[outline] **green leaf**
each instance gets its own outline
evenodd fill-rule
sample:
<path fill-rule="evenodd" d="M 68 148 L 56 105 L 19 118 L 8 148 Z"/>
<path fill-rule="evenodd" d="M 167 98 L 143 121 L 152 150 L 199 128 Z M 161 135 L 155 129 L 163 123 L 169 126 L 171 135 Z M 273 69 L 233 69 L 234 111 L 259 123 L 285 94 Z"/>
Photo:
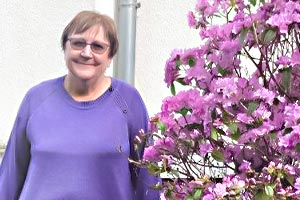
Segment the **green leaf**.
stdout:
<path fill-rule="evenodd" d="M 176 60 L 176 67 L 180 67 L 178 66 L 182 65 L 182 63 L 180 59 L 178 57 Z"/>
<path fill-rule="evenodd" d="M 218 137 L 219 135 L 216 129 L 213 127 L 211 130 L 211 138 L 216 141 L 218 140 Z"/>
<path fill-rule="evenodd" d="M 238 126 L 236 122 L 230 122 L 230 124 L 228 126 L 229 130 L 232 132 L 231 137 L 233 140 L 238 140 L 240 137 L 241 133 L 240 132 L 240 128 L 239 130 Z"/>
<path fill-rule="evenodd" d="M 197 199 L 197 200 L 201 198 L 202 194 L 202 190 L 198 188 L 198 189 L 195 190 L 193 197 L 193 199 Z"/>
<path fill-rule="evenodd" d="M 267 44 L 272 41 L 276 38 L 277 33 L 275 29 L 267 29 L 264 34 L 263 37 L 263 43 L 266 44 Z"/>
<path fill-rule="evenodd" d="M 259 104 L 256 102 L 250 102 L 247 109 L 247 114 L 250 115 L 258 108 Z"/>
<path fill-rule="evenodd" d="M 228 125 L 226 124 L 230 123 L 229 119 L 229 115 L 227 111 L 224 109 L 222 111 L 222 116 L 224 124 Z"/>
<path fill-rule="evenodd" d="M 226 135 L 226 133 L 221 129 L 216 129 L 220 135 Z"/>
<path fill-rule="evenodd" d="M 260 190 L 255 194 L 254 199 L 255 200 L 271 200 L 271 198 L 266 194 L 264 190 Z"/>
<path fill-rule="evenodd" d="M 206 66 L 207 69 L 212 69 L 213 63 L 214 62 L 209 62 Z"/>
<path fill-rule="evenodd" d="M 271 167 L 267 169 L 267 170 L 269 174 L 273 174 L 275 170 L 276 169 Z"/>
<path fill-rule="evenodd" d="M 232 139 L 236 141 L 240 138 L 241 135 L 240 130 L 241 129 L 237 129 L 237 131 L 235 133 L 231 134 L 231 139 Z"/>
<path fill-rule="evenodd" d="M 219 65 L 217 66 L 218 72 L 221 76 L 226 76 L 231 74 L 233 73 L 229 70 L 224 69 L 224 68 Z"/>
<path fill-rule="evenodd" d="M 218 66 L 218 73 L 222 76 L 226 75 L 226 70 L 225 70 L 220 66 Z"/>
<path fill-rule="evenodd" d="M 186 86 L 184 85 L 188 85 L 184 80 L 184 78 L 178 78 L 177 77 L 176 82 L 181 83 L 179 84 Z"/>
<path fill-rule="evenodd" d="M 195 123 L 191 123 L 193 124 L 187 124 L 186 127 L 189 131 L 194 130 L 199 130 L 200 132 L 204 131 L 204 129 L 203 124 Z"/>
<path fill-rule="evenodd" d="M 215 150 L 217 149 L 213 150 L 212 155 L 212 156 L 216 161 L 223 162 L 224 160 L 224 156 L 223 152 L 222 152 L 219 150 Z"/>
<path fill-rule="evenodd" d="M 171 86 L 171 94 L 174 95 L 176 94 L 176 91 L 174 83 L 172 81 Z"/>
<path fill-rule="evenodd" d="M 151 163 L 147 165 L 148 172 L 153 175 L 161 174 L 160 173 L 161 171 L 159 166 L 158 165 L 154 163 Z"/>
<path fill-rule="evenodd" d="M 274 98 L 273 104 L 276 106 L 279 105 L 280 102 L 278 98 Z"/>
<path fill-rule="evenodd" d="M 238 130 L 238 128 L 237 123 L 233 122 L 231 123 L 230 123 L 228 127 L 229 127 L 229 128 L 232 133 L 236 133 Z"/>
<path fill-rule="evenodd" d="M 211 112 L 211 116 L 212 120 L 215 120 L 217 117 L 217 113 L 215 107 Z"/>
<path fill-rule="evenodd" d="M 242 28 L 242 29 L 239 35 L 239 44 L 242 46 L 244 46 L 245 37 L 246 37 L 248 30 L 247 28 Z"/>
<path fill-rule="evenodd" d="M 266 185 L 265 188 L 265 192 L 267 196 L 272 197 L 274 196 L 274 191 L 272 186 L 268 185 Z"/>
<path fill-rule="evenodd" d="M 298 142 L 295 146 L 295 151 L 299 153 L 300 151 L 300 144 Z"/>
<path fill-rule="evenodd" d="M 171 198 L 172 196 L 172 191 L 174 190 L 169 188 L 166 192 L 166 194 L 165 192 L 166 197 Z"/>
<path fill-rule="evenodd" d="M 163 134 L 166 130 L 166 125 L 162 122 L 160 120 L 157 124 L 157 127 L 159 131 L 160 129 Z"/>
<path fill-rule="evenodd" d="M 275 131 L 271 131 L 269 134 L 270 138 L 274 140 L 275 140 L 279 137 L 277 137 L 277 132 Z"/>
<path fill-rule="evenodd" d="M 190 195 L 186 197 L 185 200 L 194 200 L 193 196 Z"/>
<path fill-rule="evenodd" d="M 249 0 L 252 5 L 255 6 L 256 4 L 256 0 Z"/>
<path fill-rule="evenodd" d="M 291 79 L 291 70 L 290 68 L 286 68 L 282 70 L 281 73 L 281 78 L 282 82 L 281 83 L 283 87 L 285 92 L 289 92 L 290 91 Z"/>
<path fill-rule="evenodd" d="M 293 130 L 293 128 L 289 127 L 285 129 L 283 133 L 283 135 L 285 135 L 291 133 Z"/>
<path fill-rule="evenodd" d="M 294 177 L 290 175 L 286 175 L 285 177 L 287 181 L 288 181 L 290 185 L 293 185 L 295 180 L 295 178 Z"/>
<path fill-rule="evenodd" d="M 189 111 L 190 113 L 191 109 L 186 108 L 183 108 L 177 113 L 179 113 L 183 116 L 186 116 Z"/>
<path fill-rule="evenodd" d="M 194 58 L 192 57 L 190 57 L 188 61 L 189 66 L 191 67 L 195 66 L 196 63 Z"/>

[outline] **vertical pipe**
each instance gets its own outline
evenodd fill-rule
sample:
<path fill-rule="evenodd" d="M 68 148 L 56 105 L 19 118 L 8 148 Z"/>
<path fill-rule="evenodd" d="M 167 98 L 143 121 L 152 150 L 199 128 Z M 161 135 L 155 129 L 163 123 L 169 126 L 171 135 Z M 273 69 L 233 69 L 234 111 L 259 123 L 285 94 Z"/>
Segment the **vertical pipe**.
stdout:
<path fill-rule="evenodd" d="M 130 84 L 134 85 L 135 65 L 135 53 L 136 31 L 136 17 L 137 9 L 139 5 L 136 0 L 118 0 L 117 7 L 118 5 L 117 20 L 118 18 L 117 24 L 118 28 L 119 44 L 119 48 L 114 65 L 114 76 L 123 80 L 124 80 Z"/>

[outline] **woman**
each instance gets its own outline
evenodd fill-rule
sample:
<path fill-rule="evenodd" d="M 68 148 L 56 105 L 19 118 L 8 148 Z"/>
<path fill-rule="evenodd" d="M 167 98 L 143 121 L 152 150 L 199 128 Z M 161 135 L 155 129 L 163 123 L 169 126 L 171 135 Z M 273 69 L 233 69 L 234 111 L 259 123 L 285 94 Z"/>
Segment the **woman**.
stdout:
<path fill-rule="evenodd" d="M 142 129 L 146 130 L 148 121 L 146 109 L 138 92 L 132 87 L 117 79 L 105 76 L 105 72 L 117 50 L 118 44 L 115 26 L 113 20 L 107 16 L 91 11 L 83 11 L 78 14 L 66 27 L 62 35 L 61 43 L 68 72 L 66 76 L 44 82 L 30 89 L 26 95 L 20 107 L 0 169 L 0 199 L 7 200 L 19 199 L 24 200 L 121 200 L 128 200 L 159 199 L 158 192 L 148 188 L 157 182 L 157 178 L 151 176 L 143 169 L 138 169 L 129 164 L 128 158 L 137 159 L 140 153 L 136 152 L 133 146 L 135 135 Z"/>

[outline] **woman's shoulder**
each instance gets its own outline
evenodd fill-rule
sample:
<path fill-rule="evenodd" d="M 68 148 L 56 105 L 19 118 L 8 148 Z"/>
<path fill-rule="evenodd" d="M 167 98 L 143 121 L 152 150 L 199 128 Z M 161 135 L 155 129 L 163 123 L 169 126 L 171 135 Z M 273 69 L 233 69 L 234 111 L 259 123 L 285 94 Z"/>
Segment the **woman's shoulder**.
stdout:
<path fill-rule="evenodd" d="M 63 83 L 62 82 L 63 77 L 58 77 L 60 78 L 56 78 L 43 81 L 35 85 L 28 90 L 28 93 L 46 93 L 50 91 L 51 91 L 59 86 L 59 83 Z"/>
<path fill-rule="evenodd" d="M 55 78 L 57 79 L 53 79 L 41 82 L 28 90 L 23 99 L 20 108 L 20 110 L 19 114 L 21 115 L 25 115 L 29 116 L 33 113 L 35 109 L 39 107 L 40 104 L 50 96 L 53 92 L 57 90 L 56 88 L 58 88 L 59 84 L 61 78 Z"/>
<path fill-rule="evenodd" d="M 112 86 L 113 90 L 117 90 L 116 91 L 114 96 L 119 99 L 123 99 L 126 103 L 125 103 L 127 106 L 137 108 L 141 106 L 144 109 L 145 106 L 141 95 L 135 87 L 124 81 L 119 79 L 113 78 Z"/>
<path fill-rule="evenodd" d="M 128 83 L 123 80 L 121 80 L 116 78 L 112 78 L 112 88 L 117 90 L 120 93 L 126 96 L 129 94 L 138 94 L 139 96 L 139 93 L 137 89 L 132 85 Z"/>
<path fill-rule="evenodd" d="M 44 99 L 59 88 L 60 83 L 62 83 L 63 77 L 58 77 L 60 78 L 56 78 L 43 81 L 35 85 L 28 90 L 25 96 L 25 99 L 29 99 L 32 101 L 38 100 L 37 101 Z"/>

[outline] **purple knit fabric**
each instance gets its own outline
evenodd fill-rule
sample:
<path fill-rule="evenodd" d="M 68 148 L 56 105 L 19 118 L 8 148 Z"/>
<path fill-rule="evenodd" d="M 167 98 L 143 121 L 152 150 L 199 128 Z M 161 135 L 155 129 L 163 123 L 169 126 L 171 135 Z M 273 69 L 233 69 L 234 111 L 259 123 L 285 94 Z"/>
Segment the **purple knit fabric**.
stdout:
<path fill-rule="evenodd" d="M 138 169 L 131 166 L 128 161 L 128 157 L 135 159 L 139 157 L 138 152 L 134 151 L 133 142 L 135 135 L 142 129 L 146 130 L 148 121 L 146 109 L 142 100 L 137 90 L 122 81 L 112 78 L 112 85 L 103 95 L 94 101 L 80 102 L 74 101 L 65 90 L 63 86 L 64 77 L 46 81 L 30 89 L 26 95 L 20 107 L 8 144 L 0 169 L 0 200 L 13 200 L 17 199 L 26 200 L 150 200 L 159 199 L 159 193 L 148 188 L 159 180 L 149 175 L 144 169 Z"/>

